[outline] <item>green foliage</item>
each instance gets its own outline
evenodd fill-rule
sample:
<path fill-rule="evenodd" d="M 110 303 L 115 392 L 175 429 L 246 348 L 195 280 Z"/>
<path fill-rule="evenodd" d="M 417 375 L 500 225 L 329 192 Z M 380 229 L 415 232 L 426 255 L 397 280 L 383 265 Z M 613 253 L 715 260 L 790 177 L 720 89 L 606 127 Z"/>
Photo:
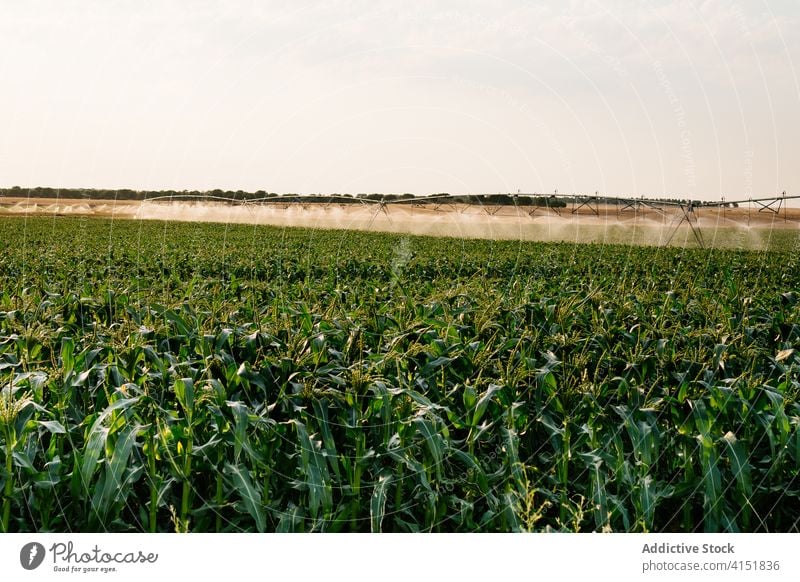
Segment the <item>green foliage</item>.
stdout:
<path fill-rule="evenodd" d="M 479 241 L 244 226 L 30 218 L 0 220 L 0 466 L 3 531 L 797 531 L 800 511 L 800 307 L 798 254 Z"/>

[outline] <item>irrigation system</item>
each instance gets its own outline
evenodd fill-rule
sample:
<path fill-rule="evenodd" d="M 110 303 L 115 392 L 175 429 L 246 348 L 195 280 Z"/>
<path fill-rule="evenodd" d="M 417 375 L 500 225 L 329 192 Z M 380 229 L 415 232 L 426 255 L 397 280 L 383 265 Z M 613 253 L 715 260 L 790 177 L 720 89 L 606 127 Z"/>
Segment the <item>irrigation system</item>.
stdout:
<path fill-rule="evenodd" d="M 597 192 L 591 194 L 555 193 L 474 194 L 388 195 L 272 195 L 256 198 L 239 198 L 211 195 L 203 195 L 201 200 L 223 202 L 239 205 L 268 205 L 285 209 L 298 206 L 302 208 L 348 204 L 375 207 L 369 225 L 382 213 L 391 222 L 390 207 L 400 205 L 426 209 L 435 212 L 456 212 L 463 213 L 470 208 L 476 208 L 488 215 L 495 215 L 504 208 L 514 208 L 518 215 L 533 217 L 538 213 L 549 213 L 559 216 L 583 214 L 600 215 L 601 207 L 610 208 L 619 215 L 644 209 L 654 210 L 669 220 L 669 231 L 664 244 L 669 244 L 683 224 L 689 227 L 697 243 L 702 247 L 706 246 L 702 233 L 697 223 L 698 212 L 702 209 L 746 208 L 757 213 L 769 213 L 780 219 L 783 210 L 783 220 L 789 220 L 787 211 L 790 201 L 800 199 L 800 195 L 787 195 L 786 191 L 779 195 L 744 199 L 709 201 L 700 200 L 613 196 L 602 195 Z M 178 201 L 182 199 L 199 200 L 196 194 L 172 194 L 147 198 L 146 201 Z"/>

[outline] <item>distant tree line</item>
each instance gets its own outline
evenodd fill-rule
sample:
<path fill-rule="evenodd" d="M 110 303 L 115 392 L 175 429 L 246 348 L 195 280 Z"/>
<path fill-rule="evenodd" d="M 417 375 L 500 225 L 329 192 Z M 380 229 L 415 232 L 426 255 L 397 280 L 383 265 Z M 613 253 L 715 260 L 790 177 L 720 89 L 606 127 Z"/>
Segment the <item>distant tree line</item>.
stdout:
<path fill-rule="evenodd" d="M 139 201 L 157 198 L 172 198 L 191 201 L 201 201 L 215 198 L 243 202 L 270 199 L 283 203 L 359 203 L 364 201 L 385 202 L 414 201 L 419 204 L 439 204 L 443 203 L 562 208 L 570 204 L 580 203 L 590 199 L 592 203 L 613 205 L 622 203 L 620 198 L 600 196 L 563 196 L 531 194 L 490 194 L 454 195 L 443 193 L 418 197 L 411 193 L 395 194 L 366 193 L 356 194 L 305 194 L 287 193 L 281 194 L 259 190 L 252 192 L 216 189 L 206 191 L 190 190 L 160 190 L 53 188 L 46 187 L 24 188 L 16 186 L 9 188 L 0 188 L 0 197 L 60 198 L 86 200 L 108 200 Z M 688 203 L 698 207 L 703 205 L 703 201 L 672 198 L 631 198 L 629 202 L 644 201 L 651 202 Z M 724 206 L 736 207 L 736 203 L 723 203 Z"/>
<path fill-rule="evenodd" d="M 182 200 L 199 201 L 216 198 L 244 202 L 268 198 L 287 203 L 358 203 L 364 200 L 379 202 L 417 201 L 424 204 L 445 202 L 451 203 L 556 207 L 563 207 L 567 204 L 563 199 L 550 196 L 538 196 L 507 194 L 452 195 L 446 193 L 435 194 L 431 197 L 418 197 L 411 193 L 395 194 L 370 193 L 366 194 L 284 194 L 272 193 L 262 190 L 251 192 L 215 189 L 207 191 L 189 190 L 157 190 L 58 188 L 40 187 L 26 188 L 16 187 L 0 188 L 0 197 L 94 200 L 124 200 L 139 201 L 157 198 L 174 198 Z"/>
<path fill-rule="evenodd" d="M 253 200 L 270 199 L 274 198 L 283 202 L 298 202 L 307 203 L 336 201 L 357 203 L 362 199 L 374 201 L 392 201 L 416 198 L 413 194 L 332 194 L 328 195 L 316 194 L 309 195 L 288 193 L 282 194 L 260 190 L 252 192 L 216 189 L 204 191 L 194 190 L 147 190 L 113 189 L 63 188 L 35 187 L 26 188 L 16 186 L 9 188 L 0 188 L 0 197 L 36 198 L 53 199 L 57 198 L 87 200 L 145 200 L 157 198 L 172 198 L 197 201 L 220 198 L 243 202 Z"/>

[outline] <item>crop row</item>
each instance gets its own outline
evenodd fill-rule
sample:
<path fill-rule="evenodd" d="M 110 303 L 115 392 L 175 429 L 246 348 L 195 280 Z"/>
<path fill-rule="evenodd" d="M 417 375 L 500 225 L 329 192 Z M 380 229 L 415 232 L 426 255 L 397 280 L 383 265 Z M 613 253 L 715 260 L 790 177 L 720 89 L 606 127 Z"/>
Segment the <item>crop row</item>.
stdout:
<path fill-rule="evenodd" d="M 0 448 L 3 531 L 797 531 L 800 512 L 800 351 L 799 254 L 453 240 L 311 230 L 68 219 L 0 220 Z"/>

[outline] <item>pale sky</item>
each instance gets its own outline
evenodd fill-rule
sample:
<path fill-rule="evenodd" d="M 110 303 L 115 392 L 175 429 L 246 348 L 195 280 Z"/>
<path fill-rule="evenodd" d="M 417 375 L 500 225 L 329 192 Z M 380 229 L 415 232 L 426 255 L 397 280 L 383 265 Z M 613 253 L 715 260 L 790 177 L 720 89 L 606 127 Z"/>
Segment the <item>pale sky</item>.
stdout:
<path fill-rule="evenodd" d="M 569 192 L 738 199 L 780 193 L 800 194 L 800 3 L 795 0 L 545 0 L 473 0 L 178 1 L 0 0 L 0 185 L 156 189 L 235 189 L 309 193 L 390 193 Z"/>

